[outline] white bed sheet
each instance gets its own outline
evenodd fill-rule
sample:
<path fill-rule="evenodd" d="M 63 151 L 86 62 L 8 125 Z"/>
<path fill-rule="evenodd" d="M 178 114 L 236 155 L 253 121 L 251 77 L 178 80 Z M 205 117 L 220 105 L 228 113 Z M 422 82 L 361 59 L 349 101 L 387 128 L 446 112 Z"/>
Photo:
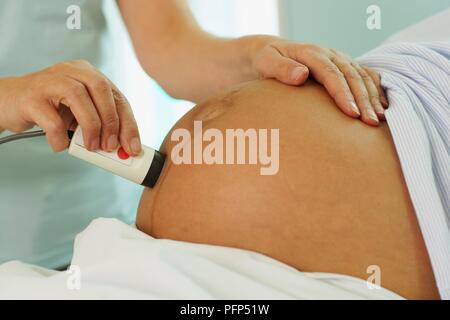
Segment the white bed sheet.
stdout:
<path fill-rule="evenodd" d="M 63 271 L 59 272 L 17 262 L 10 262 L 0 265 L 0 299 L 203 299 L 401 299 L 401 297 L 383 288 L 369 289 L 365 281 L 344 275 L 300 272 L 286 265 L 265 256 L 248 251 L 230 248 L 166 240 L 157 240 L 118 220 L 101 218 L 93 221 L 87 229 L 77 236 L 72 264 L 80 268 L 80 289 L 73 289 L 73 275 Z"/>

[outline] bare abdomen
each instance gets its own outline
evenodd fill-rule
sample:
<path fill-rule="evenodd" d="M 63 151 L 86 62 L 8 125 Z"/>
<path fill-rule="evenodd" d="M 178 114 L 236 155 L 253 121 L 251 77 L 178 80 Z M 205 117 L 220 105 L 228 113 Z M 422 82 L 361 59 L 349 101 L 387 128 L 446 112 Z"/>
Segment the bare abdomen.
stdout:
<path fill-rule="evenodd" d="M 223 131 L 228 128 L 276 128 L 280 130 L 280 167 L 277 175 L 261 177 L 258 165 L 169 165 L 157 188 L 145 191 L 139 211 L 138 224 L 142 230 L 156 237 L 242 248 L 260 252 L 293 266 L 303 271 L 340 273 L 366 279 L 368 266 L 378 266 L 381 270 L 381 285 L 408 298 L 437 298 L 437 293 L 427 254 L 403 178 L 401 169 L 387 125 L 383 123 L 378 129 L 370 127 L 341 113 L 321 86 L 311 82 L 302 88 L 290 87 L 271 81 L 257 81 L 244 85 L 239 89 L 202 104 L 182 119 L 176 126 L 192 129 L 192 120 L 207 117 L 204 128 L 212 127 Z M 174 142 L 165 141 L 165 152 L 169 154 Z"/>

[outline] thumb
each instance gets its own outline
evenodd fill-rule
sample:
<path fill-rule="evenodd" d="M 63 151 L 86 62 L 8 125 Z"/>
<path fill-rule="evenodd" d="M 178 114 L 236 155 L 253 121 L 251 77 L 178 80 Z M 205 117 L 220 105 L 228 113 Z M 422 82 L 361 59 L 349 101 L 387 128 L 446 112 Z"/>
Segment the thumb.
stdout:
<path fill-rule="evenodd" d="M 307 79 L 309 75 L 309 69 L 304 65 L 292 59 L 286 57 L 279 54 L 274 54 L 268 57 L 265 62 L 261 64 L 261 74 L 266 78 L 274 78 L 286 84 L 291 85 L 300 85 L 304 83 Z"/>

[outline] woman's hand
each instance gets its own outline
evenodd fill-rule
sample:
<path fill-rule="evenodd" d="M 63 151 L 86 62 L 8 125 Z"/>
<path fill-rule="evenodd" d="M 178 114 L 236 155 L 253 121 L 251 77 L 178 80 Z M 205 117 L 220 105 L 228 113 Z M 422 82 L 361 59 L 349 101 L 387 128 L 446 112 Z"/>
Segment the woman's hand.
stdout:
<path fill-rule="evenodd" d="M 323 85 L 335 101 L 338 107 L 346 114 L 352 117 L 360 117 L 362 121 L 370 125 L 378 125 L 380 120 L 384 120 L 384 109 L 389 105 L 380 83 L 380 77 L 375 71 L 360 65 L 349 57 L 337 51 L 310 44 L 295 43 L 282 40 L 276 40 L 266 45 L 256 55 L 253 61 L 253 66 L 262 78 L 273 78 L 290 85 L 300 85 L 304 83 L 310 74 Z"/>
<path fill-rule="evenodd" d="M 71 61 L 58 63 L 44 70 L 23 76 L 0 79 L 0 127 L 15 132 L 21 132 L 29 129 L 37 125 L 45 131 L 49 143 L 54 151 L 61 151 L 67 148 L 69 142 L 67 134 L 67 130 L 78 123 L 82 129 L 85 144 L 88 150 L 102 149 L 106 151 L 111 151 L 117 148 L 119 143 L 124 147 L 125 151 L 131 155 L 139 154 L 141 147 L 138 129 L 129 104 L 124 96 L 109 79 L 88 63 L 84 61 Z"/>

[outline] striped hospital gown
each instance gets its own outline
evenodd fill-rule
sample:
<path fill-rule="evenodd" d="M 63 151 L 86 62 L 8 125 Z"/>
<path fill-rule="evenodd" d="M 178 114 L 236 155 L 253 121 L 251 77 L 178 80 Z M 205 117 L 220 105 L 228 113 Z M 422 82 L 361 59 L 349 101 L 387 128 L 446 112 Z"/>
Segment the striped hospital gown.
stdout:
<path fill-rule="evenodd" d="M 440 294 L 443 299 L 450 299 L 450 42 L 431 42 L 429 43 L 396 43 L 380 47 L 359 58 L 359 62 L 378 71 L 382 78 L 382 85 L 386 88 L 390 105 L 386 113 L 386 118 L 392 134 L 408 189 L 429 255 Z"/>

